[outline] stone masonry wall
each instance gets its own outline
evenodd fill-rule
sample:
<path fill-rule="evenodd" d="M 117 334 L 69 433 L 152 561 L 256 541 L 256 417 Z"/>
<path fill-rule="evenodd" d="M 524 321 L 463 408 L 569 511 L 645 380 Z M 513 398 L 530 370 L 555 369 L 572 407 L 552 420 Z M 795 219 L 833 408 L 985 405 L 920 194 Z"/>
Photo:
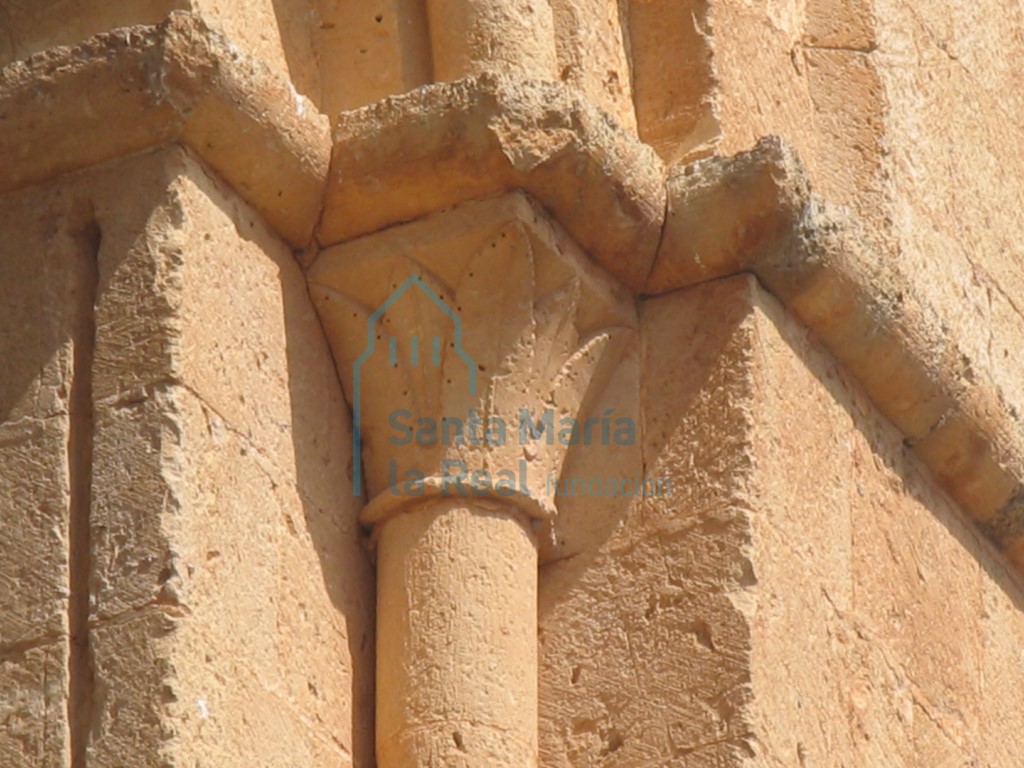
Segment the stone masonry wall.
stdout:
<path fill-rule="evenodd" d="M 776 134 L 803 160 L 812 192 L 857 221 L 868 242 L 847 272 L 912 287 L 921 316 L 903 317 L 902 295 L 886 297 L 903 331 L 957 342 L 927 350 L 964 380 L 938 384 L 957 395 L 984 389 L 982 424 L 1018 424 L 1023 412 L 1021 275 L 1023 7 L 1005 0 L 427 0 L 192 0 L 0 2 L 0 68 L 0 162 L 0 730 L 0 767 L 374 766 L 374 567 L 353 495 L 352 418 L 303 271 L 345 241 L 478 198 L 518 189 L 519 203 L 635 290 L 641 329 L 591 410 L 615 409 L 642 424 L 639 442 L 604 452 L 570 451 L 563 472 L 570 477 L 640 474 L 668 480 L 671 494 L 635 500 L 600 495 L 558 499 L 559 519 L 539 537 L 539 765 L 615 768 L 650 766 L 1019 766 L 1024 682 L 1022 579 L 942 490 L 913 450 L 949 425 L 940 420 L 915 444 L 889 424 L 851 376 L 750 273 L 649 297 L 640 290 L 665 240 L 666 176 L 686 180 L 695 160 L 743 151 Z M 735 201 L 741 178 L 715 224 L 745 244 L 776 220 L 759 199 Z M 956 443 L 933 463 L 957 468 L 991 448 Z M 671 241 L 734 249 L 674 230 Z M 70 54 L 53 49 L 119 30 Z M 1024 477 L 1014 465 L 998 477 L 1011 485 Z M 1022 542 L 1018 508 L 1007 536 Z"/>
<path fill-rule="evenodd" d="M 639 501 L 617 512 L 594 503 L 589 525 L 605 520 L 605 536 L 584 538 L 541 571 L 541 751 L 543 765 L 835 766 L 1013 765 L 1022 748 L 1016 738 L 1024 665 L 1018 639 L 1024 631 L 1021 580 L 968 523 L 841 370 L 753 279 L 742 275 L 649 300 L 643 304 L 642 388 L 645 472 L 672 480 L 673 496 Z"/>
<path fill-rule="evenodd" d="M 7 231 L 20 233 L 3 244 L 8 287 L 19 286 L 4 324 L 5 394 L 4 421 L 10 458 L 4 466 L 6 557 L 2 582 L 7 590 L 2 637 L 5 725 L 0 741 L 0 764 L 18 766 L 111 765 L 344 764 L 372 753 L 372 576 L 354 518 L 348 419 L 327 347 L 294 258 L 257 217 L 183 150 L 171 149 L 137 156 L 2 199 Z M 68 632 L 79 651 L 67 653 Z"/>

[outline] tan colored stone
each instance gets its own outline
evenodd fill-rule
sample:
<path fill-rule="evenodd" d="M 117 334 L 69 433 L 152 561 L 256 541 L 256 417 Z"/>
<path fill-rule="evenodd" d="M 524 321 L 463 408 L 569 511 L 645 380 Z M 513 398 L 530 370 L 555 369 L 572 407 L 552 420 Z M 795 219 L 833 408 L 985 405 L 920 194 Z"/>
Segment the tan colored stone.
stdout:
<path fill-rule="evenodd" d="M 554 80 L 556 76 L 555 32 L 550 3 L 533 0 L 426 0 L 431 38 L 434 81 L 439 82 L 453 81 L 486 73 L 509 75 L 526 80 Z"/>
<path fill-rule="evenodd" d="M 728 160 L 705 160 L 676 172 L 670 180 L 670 204 L 665 234 L 647 284 L 649 293 L 749 269 L 848 367 L 881 410 L 897 426 L 947 490 L 992 533 L 997 533 L 1021 487 L 1022 450 L 1015 440 L 1019 410 L 1008 403 L 1011 391 L 995 383 L 996 369 L 987 369 L 974 351 L 950 339 L 943 329 L 942 309 L 931 303 L 929 292 L 878 257 L 877 245 L 850 218 L 810 194 L 802 171 L 792 154 L 776 141 L 764 141 L 753 151 Z"/>
<path fill-rule="evenodd" d="M 632 81 L 629 57 L 629 30 L 625 13 L 621 3 L 608 3 L 601 0 L 553 0 L 551 4 L 557 57 L 558 79 L 584 94 L 596 106 L 611 115 L 627 130 L 635 132 L 637 120 L 633 104 Z"/>
<path fill-rule="evenodd" d="M 86 200 L 71 190 L 58 185 L 0 197 L 0 283 L 4 288 L 0 314 L 0 357 L 3 361 L 0 393 L 0 523 L 4 542 L 0 557 L 0 764 L 15 766 L 69 766 L 81 687 L 69 688 L 69 671 L 79 659 L 70 642 L 81 638 L 88 609 L 82 544 L 79 534 L 88 511 L 88 383 L 89 328 L 83 322 L 90 297 L 90 275 L 95 261 L 96 235 Z"/>
<path fill-rule="evenodd" d="M 567 451 L 564 425 L 582 421 L 581 408 L 590 385 L 598 393 L 635 327 L 631 298 L 589 262 L 583 252 L 524 195 L 515 192 L 497 199 L 473 203 L 323 251 L 308 274 L 349 400 L 362 416 L 363 456 L 370 502 L 362 514 L 364 522 L 376 525 L 407 504 L 405 487 L 414 472 L 422 473 L 423 494 L 462 492 L 462 481 L 453 481 L 457 467 L 489 473 L 499 494 L 531 516 L 542 518 L 554 515 L 553 486 Z M 433 421 L 438 433 L 433 444 L 418 437 L 422 418 Z M 447 435 L 442 419 L 458 419 L 468 437 Z M 436 363 L 431 359 L 433 338 L 445 352 Z M 545 427 L 558 431 L 558 436 L 541 432 Z"/>
<path fill-rule="evenodd" d="M 773 300 L 757 290 L 751 294 L 757 321 L 756 377 L 761 409 L 754 441 L 759 470 L 756 493 L 771 514 L 756 519 L 753 556 L 759 586 L 768 593 L 757 601 L 754 676 L 756 717 L 772 765 L 846 754 L 853 765 L 954 763 L 989 762 L 976 747 L 982 707 L 977 674 L 980 661 L 982 570 L 996 566 L 991 552 L 903 446 L 901 435 L 879 417 L 864 395 L 831 358 L 821 353 Z M 795 724 L 783 731 L 772 726 L 781 720 Z M 1011 587 L 999 599 L 1018 600 Z M 823 714 L 837 711 L 847 713 L 840 719 Z"/>
<path fill-rule="evenodd" d="M 69 581 L 68 565 L 70 486 L 67 449 L 69 429 L 67 416 L 55 416 L 45 420 L 29 419 L 0 425 L 0 460 L 5 468 L 0 478 L 0 505 L 5 510 L 3 525 L 5 545 L 0 553 L 0 602 L 4 607 L 0 620 L 0 649 L 45 639 L 53 641 L 67 632 Z"/>
<path fill-rule="evenodd" d="M 52 642 L 67 631 L 69 532 L 72 499 L 71 476 L 72 391 L 75 386 L 74 354 L 78 343 L 85 343 L 75 328 L 88 294 L 86 283 L 89 264 L 95 257 L 87 207 L 74 193 L 58 187 L 6 196 L 0 206 L 0 229 L 6 234 L 0 244 L 0 285 L 6 286 L 0 317 L 0 359 L 4 360 L 0 391 L 0 500 L 5 545 L 0 551 L 0 647 L 47 639 Z"/>
<path fill-rule="evenodd" d="M 152 508 L 162 497 L 163 510 L 129 529 L 108 497 L 97 506 L 96 573 L 105 588 L 98 602 L 98 626 L 93 635 L 98 698 L 90 754 L 95 761 L 145 763 L 155 753 L 184 766 L 198 759 L 215 759 L 221 764 L 264 762 L 283 765 L 292 760 L 349 764 L 372 755 L 372 732 L 366 715 L 372 682 L 371 605 L 366 597 L 367 563 L 337 514 L 317 508 L 280 475 L 253 444 L 241 437 L 206 404 L 180 387 L 157 393 L 134 411 L 135 444 L 152 439 L 162 423 L 158 458 L 149 461 L 165 478 L 162 484 L 137 482 L 132 501 L 142 508 Z M 108 484 L 110 462 L 104 460 L 102 447 L 113 442 L 132 451 L 131 431 L 100 421 L 96 476 Z M 122 606 L 117 597 L 134 593 L 147 602 Z M 154 469 L 132 466 L 134 478 L 153 477 Z M 150 725 L 132 729 L 132 722 Z"/>
<path fill-rule="evenodd" d="M 472 199 L 521 187 L 554 213 L 561 225 L 602 267 L 634 289 L 642 285 L 657 246 L 664 210 L 663 169 L 653 152 L 587 103 L 562 86 L 487 76 L 429 87 L 342 115 L 337 124 L 332 168 L 318 240 L 327 246 Z"/>
<path fill-rule="evenodd" d="M 0 153 L 9 160 L 0 188 L 1 192 L 39 182 L 53 176 L 175 140 L 182 140 L 219 173 L 295 247 L 308 243 L 318 212 L 328 161 L 328 123 L 307 100 L 260 63 L 232 49 L 228 41 L 191 15 L 176 13 L 158 27 L 136 27 L 101 35 L 73 47 L 56 49 L 6 68 L 0 90 L 3 119 L 0 123 Z M 132 114 L 133 120 L 110 120 L 115 114 Z"/>
<path fill-rule="evenodd" d="M 316 0 L 320 25 L 314 30 L 323 91 L 321 110 L 333 119 L 339 112 L 365 106 L 389 96 L 406 92 L 432 81 L 432 66 L 425 4 L 414 0 L 377 0 L 355 3 L 338 0 Z"/>
<path fill-rule="evenodd" d="M 536 545 L 529 521 L 496 503 L 447 498 L 384 522 L 380 532 L 378 570 L 378 659 L 377 759 L 382 768 L 412 768 L 416 766 L 535 766 L 537 745 L 536 607 L 537 595 Z"/>
<path fill-rule="evenodd" d="M 67 716 L 67 642 L 57 641 L 52 643 L 15 650 L 8 648 L 0 649 L 0 737 L 0 761 L 11 768 L 70 768 Z"/>
<path fill-rule="evenodd" d="M 838 3 L 833 0 L 815 0 L 807 4 L 804 42 L 808 45 L 824 49 L 828 48 L 853 52 L 860 51 L 868 54 L 875 46 L 875 31 L 879 22 L 874 16 L 874 9 L 870 0 L 858 0 L 848 3 Z"/>
<path fill-rule="evenodd" d="M 628 28 L 636 123 L 639 137 L 654 148 L 666 163 L 684 162 L 710 153 L 719 139 L 720 130 L 713 96 L 716 84 L 711 61 L 712 47 L 709 43 L 708 3 L 704 0 L 681 2 L 677 0 L 628 0 Z"/>
<path fill-rule="evenodd" d="M 0 17 L 5 34 L 0 42 L 0 67 L 54 47 L 77 44 L 93 36 L 116 28 L 148 24 L 158 24 L 172 11 L 189 9 L 190 0 L 146 0 L 130 3 L 114 3 L 95 0 L 57 0 L 44 5 L 35 3 L 5 2 L 0 5 Z"/>
<path fill-rule="evenodd" d="M 369 501 L 360 518 L 373 528 L 378 550 L 377 758 L 382 766 L 449 765 L 484 766 L 536 765 L 536 533 L 555 516 L 556 487 L 571 442 L 597 442 L 584 422 L 594 413 L 585 406 L 600 395 L 625 346 L 632 343 L 636 322 L 631 297 L 587 260 L 585 253 L 525 195 L 518 192 L 471 203 L 323 251 L 308 272 L 313 298 L 322 317 L 354 415 Z"/>
<path fill-rule="evenodd" d="M 145 0 L 141 2 L 121 3 L 102 0 L 57 0 L 44 5 L 15 2 L 0 3 L 0 15 L 6 34 L 0 42 L 0 67 L 53 47 L 78 44 L 89 38 L 118 28 L 158 24 L 175 11 L 192 12 L 225 33 L 230 40 L 248 54 L 289 77 L 299 91 L 315 100 L 319 99 L 316 64 L 311 47 L 310 25 L 314 17 L 309 0 L 262 0 L 245 3 L 234 0 Z"/>
<path fill-rule="evenodd" d="M 633 765 L 687 760 L 697 765 L 742 765 L 754 747 L 749 722 L 751 633 L 748 603 L 756 566 L 750 561 L 751 509 L 747 490 L 755 472 L 750 442 L 753 419 L 750 372 L 751 317 L 741 298 L 748 289 L 741 278 L 645 301 L 641 306 L 641 399 L 643 468 L 647 476 L 669 482 L 660 492 L 633 500 L 619 527 L 606 532 L 606 540 L 588 539 L 589 547 L 542 569 L 540 602 L 541 650 L 541 751 L 543 765 Z"/>
<path fill-rule="evenodd" d="M 585 418 L 607 418 L 613 429 L 624 419 L 638 430 L 633 438 L 604 440 L 568 447 L 560 475 L 552 480 L 555 485 L 554 499 L 558 512 L 551 529 L 543 531 L 539 537 L 539 553 L 542 566 L 553 561 L 570 558 L 595 548 L 625 524 L 627 513 L 648 476 L 643 465 L 641 439 L 640 364 L 641 351 L 639 343 L 628 342 L 607 382 L 582 411 Z"/>
<path fill-rule="evenodd" d="M 684 758 L 699 765 L 790 765 L 815 761 L 850 765 L 1013 764 L 1004 747 L 985 740 L 983 685 L 995 685 L 994 663 L 1013 666 L 1021 600 L 1019 579 L 975 532 L 852 381 L 752 278 L 737 276 L 644 302 L 641 316 L 646 349 L 662 349 L 662 356 L 645 355 L 646 467 L 676 479 L 672 498 L 645 499 L 606 541 L 541 570 L 541 753 L 546 765 L 623 764 Z M 690 349 L 685 363 L 672 360 L 672 349 Z"/>
<path fill-rule="evenodd" d="M 334 0 L 152 0 L 131 4 L 59 0 L 48 4 L 0 3 L 0 80 L 1 249 L 0 503 L 10 544 L 0 554 L 0 765 L 371 765 L 373 705 L 377 706 L 380 764 L 429 764 L 603 766 L 1018 766 L 1024 555 L 1024 385 L 1015 360 L 1023 335 L 1020 229 L 1020 8 L 1003 0 L 804 2 L 523 0 L 338 3 Z M 414 263 L 479 322 L 465 333 L 491 389 L 479 400 L 497 414 L 550 401 L 567 413 L 621 412 L 645 425 L 635 445 L 544 451 L 533 462 L 558 479 L 666 476 L 673 495 L 636 499 L 588 492 L 564 497 L 538 486 L 515 503 L 370 505 L 363 513 L 379 537 L 381 637 L 372 636 L 372 578 L 356 517 L 363 500 L 352 488 L 365 468 L 376 492 L 388 458 L 414 465 L 425 456 L 388 445 L 381 429 L 360 467 L 338 378 L 292 248 L 299 248 L 344 381 L 373 310 Z M 443 411 L 463 382 L 403 372 L 410 396 Z M 378 417 L 395 398 L 394 365 L 378 364 L 370 379 Z M 387 315 L 380 328 L 436 329 L 418 302 Z M 632 300 L 614 281 L 643 297 L 640 340 L 603 331 L 634 324 Z M 461 449 L 427 458 L 475 457 L 499 468 L 519 455 Z M 371 670 L 375 641 L 383 651 L 375 703 Z M 338 117 L 331 170 L 329 125 L 313 104 Z"/>
<path fill-rule="evenodd" d="M 300 269 L 289 250 L 254 212 L 186 150 L 173 146 L 66 176 L 52 184 L 6 195 L 2 215 L 12 217 L 9 257 L 0 265 L 25 291 L 10 302 L 4 342 L 14 355 L 22 341 L 43 356 L 24 353 L 26 379 L 4 378 L 4 402 L 13 418 L 2 429 L 12 440 L 0 449 L 0 491 L 13 506 L 25 546 L 0 551 L 5 605 L 15 609 L 0 620 L 1 685 L 16 685 L 23 692 L 3 697 L 11 731 L 0 730 L 0 754 L 13 765 L 65 765 L 69 744 L 97 764 L 188 765 L 210 756 L 220 764 L 361 763 L 372 756 L 373 576 L 361 544 L 351 483 L 351 433 L 340 386 Z M 60 666 L 43 694 L 20 679 L 25 654 L 45 643 L 59 650 Z M 81 438 L 92 439 L 90 509 L 76 501 L 74 452 Z M 44 705 L 60 715 L 46 715 L 43 746 L 18 731 L 27 711 L 43 713 Z M 95 417 L 82 423 L 73 367 L 90 379 Z M 67 634 L 92 623 L 84 656 L 68 652 Z M 74 343 L 95 322 L 95 349 L 73 361 Z M 95 317 L 84 322 L 93 300 L 83 282 L 92 260 L 96 276 Z M 85 547 L 68 533 L 76 512 L 86 516 Z M 84 563 L 89 570 L 76 586 L 75 573 Z"/>

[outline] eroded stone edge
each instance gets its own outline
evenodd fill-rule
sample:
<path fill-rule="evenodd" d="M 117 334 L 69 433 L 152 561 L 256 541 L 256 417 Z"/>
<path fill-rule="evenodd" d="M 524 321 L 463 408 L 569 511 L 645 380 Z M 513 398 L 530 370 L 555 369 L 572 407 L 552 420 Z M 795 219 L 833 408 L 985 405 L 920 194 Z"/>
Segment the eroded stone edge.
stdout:
<path fill-rule="evenodd" d="M 1024 501 L 1024 446 L 1021 417 L 986 370 L 982 371 L 940 321 L 941 316 L 907 275 L 894 269 L 851 216 L 814 195 L 797 155 L 776 137 L 762 139 L 753 150 L 728 158 L 714 157 L 674 169 L 668 181 L 668 212 L 663 240 L 642 293 L 653 295 L 745 271 L 751 272 L 851 372 L 883 414 L 905 435 L 905 445 L 923 461 L 943 488 L 976 522 L 980 530 L 1006 553 L 1018 570 L 1024 571 L 1024 524 L 1019 511 Z"/>
<path fill-rule="evenodd" d="M 294 247 L 308 246 L 318 221 L 321 244 L 340 242 L 477 197 L 521 187 L 546 206 L 594 259 L 636 293 L 656 294 L 749 270 L 846 365 L 942 485 L 1024 572 L 1024 454 L 1020 416 L 984 370 L 978 370 L 934 320 L 939 316 L 908 279 L 885 265 L 854 221 L 813 195 L 797 157 L 778 138 L 763 139 L 753 151 L 674 167 L 666 184 L 664 167 L 653 151 L 563 85 L 484 75 L 425 87 L 340 116 L 332 142 L 328 121 L 284 79 L 241 52 L 192 13 L 174 12 L 161 25 L 124 28 L 39 54 L 0 70 L 0 153 L 6 164 L 0 194 L 159 144 L 176 141 L 188 146 L 215 170 Z M 138 114 L 136 121 L 105 122 L 108 113 Z M 253 162 L 253 147 L 259 146 L 261 162 Z"/>
<path fill-rule="evenodd" d="M 5 167 L 0 180 L 0 194 L 157 145 L 177 141 L 191 148 L 263 216 L 288 243 L 301 248 L 311 240 L 327 175 L 331 147 L 329 122 L 307 99 L 265 65 L 244 54 L 194 14 L 173 11 L 160 25 L 129 27 L 101 34 L 77 45 L 54 48 L 0 69 L 0 156 Z M 132 119 L 111 121 L 112 114 L 131 115 Z"/>

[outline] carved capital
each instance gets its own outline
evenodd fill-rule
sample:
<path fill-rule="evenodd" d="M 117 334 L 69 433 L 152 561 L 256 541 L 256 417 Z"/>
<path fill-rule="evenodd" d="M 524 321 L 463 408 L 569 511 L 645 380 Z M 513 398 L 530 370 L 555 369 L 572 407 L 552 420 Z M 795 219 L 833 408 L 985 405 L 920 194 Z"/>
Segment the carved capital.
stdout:
<path fill-rule="evenodd" d="M 608 417 L 586 420 L 587 399 L 597 393 L 635 331 L 635 310 L 631 297 L 590 262 L 576 244 L 521 192 L 470 203 L 323 251 L 309 273 L 313 297 L 324 324 L 353 413 L 356 457 L 362 462 L 369 501 L 362 520 L 376 525 L 407 506 L 437 495 L 498 499 L 542 520 L 554 514 L 554 489 L 569 446 L 609 441 L 616 426 Z"/>

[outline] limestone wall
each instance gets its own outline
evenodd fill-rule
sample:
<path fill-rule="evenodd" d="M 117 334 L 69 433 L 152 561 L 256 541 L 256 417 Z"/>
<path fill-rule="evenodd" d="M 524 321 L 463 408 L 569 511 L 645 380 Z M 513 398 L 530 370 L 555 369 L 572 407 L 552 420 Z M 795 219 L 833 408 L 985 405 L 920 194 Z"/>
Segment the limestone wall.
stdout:
<path fill-rule="evenodd" d="M 81 515 L 84 506 L 77 499 L 72 510 L 73 485 L 79 485 L 86 453 L 82 452 L 83 404 L 83 396 L 75 390 L 76 355 L 89 343 L 79 325 L 96 241 L 89 231 L 88 211 L 76 209 L 73 198 L 57 188 L 29 193 L 0 207 L 0 229 L 5 233 L 0 271 L 4 292 L 0 323 L 0 348 L 4 374 L 0 382 L 0 505 L 5 543 L 0 552 L 0 688 L 5 724 L 0 737 L 0 762 L 10 765 L 63 766 L 70 747 L 68 721 L 70 634 L 70 551 L 72 543 L 72 514 Z M 76 602 L 76 634 L 81 632 L 82 604 Z"/>
<path fill-rule="evenodd" d="M 586 408 L 637 420 L 638 441 L 602 451 L 569 450 L 561 472 L 570 478 L 654 477 L 663 493 L 641 499 L 589 492 L 558 499 L 555 522 L 532 521 L 516 563 L 539 566 L 539 763 L 544 766 L 1018 766 L 1024 688 L 1024 594 L 1009 559 L 983 539 L 985 529 L 1024 564 L 1021 313 L 1021 7 L 999 0 L 912 3 L 907 0 L 190 0 L 1 2 L 0 87 L 0 642 L 0 766 L 374 766 L 374 651 L 374 566 L 357 519 L 350 412 L 324 332 L 307 288 L 334 258 L 341 295 L 388 293 L 373 260 L 408 256 L 441 232 L 433 256 L 448 288 L 460 285 L 466 250 L 495 205 L 532 221 L 555 262 L 571 253 L 580 271 L 639 309 L 640 332 Z M 424 612 L 432 652 L 457 647 L 444 632 L 515 612 L 453 601 Z M 416 673 L 443 690 L 467 663 L 420 660 L 391 676 L 423 694 Z M 522 278 L 529 245 L 492 271 L 474 313 Z M 422 695 L 417 708 L 446 755 L 470 753 Z M 524 371 L 521 346 L 481 354 L 494 375 Z M 539 302 L 510 298 L 532 341 Z M 939 486 L 982 500 L 971 523 Z M 467 338 L 497 337 L 510 320 L 490 314 Z M 510 659 L 533 659 L 533 646 L 486 669 L 499 682 Z M 732 163 L 719 157 L 749 149 L 768 134 L 782 137 Z M 921 430 L 902 435 L 881 412 L 904 416 Z M 502 562 L 474 551 L 467 574 Z M 347 273 L 353 252 L 364 261 L 355 287 Z M 394 659 L 413 646 L 392 632 Z M 394 589 L 422 582 L 411 566 Z M 444 582 L 458 596 L 461 565 Z M 529 614 L 532 591 L 515 604 Z"/>
<path fill-rule="evenodd" d="M 11 460 L 4 467 L 8 539 L 2 576 L 15 612 L 3 614 L 4 712 L 11 714 L 0 741 L 0 762 L 6 766 L 69 765 L 73 751 L 86 751 L 89 765 L 284 764 L 346 764 L 372 751 L 372 576 L 355 524 L 349 422 L 333 365 L 294 256 L 252 211 L 183 150 L 169 149 L 130 158 L 2 199 L 7 230 L 20 234 L 4 242 L 3 265 L 25 290 L 10 302 L 5 330 L 5 423 Z M 82 654 L 66 652 L 68 627 Z"/>
<path fill-rule="evenodd" d="M 1021 289 L 1019 215 L 1022 206 L 1020 145 L 1021 103 L 1015 84 L 1020 77 L 1022 9 L 1015 3 L 822 2 L 743 3 L 711 2 L 707 11 L 710 53 L 705 71 L 711 83 L 705 93 L 719 121 L 718 151 L 728 154 L 751 145 L 760 135 L 777 134 L 793 144 L 807 165 L 813 187 L 832 202 L 849 206 L 866 225 L 889 266 L 901 272 L 938 310 L 928 321 L 963 344 L 969 366 L 991 377 L 1005 397 L 1018 402 L 1022 393 L 1012 360 L 1024 332 L 1024 321 L 1015 298 Z"/>
<path fill-rule="evenodd" d="M 753 720 L 766 754 L 765 765 L 819 764 L 846 759 L 849 765 L 1015 765 L 1022 753 L 1019 700 L 1024 688 L 1024 662 L 1019 639 L 1024 631 L 1024 595 L 1019 577 L 975 530 L 952 501 L 940 491 L 891 426 L 881 420 L 838 365 L 820 353 L 772 299 L 752 291 L 759 418 L 752 438 L 757 460 L 757 506 L 753 519 L 752 551 L 759 592 L 751 621 L 755 636 L 751 680 L 758 699 Z"/>
<path fill-rule="evenodd" d="M 1020 579 L 946 497 L 846 375 L 752 278 L 738 276 L 643 303 L 642 388 L 645 472 L 672 478 L 673 496 L 638 501 L 624 509 L 592 508 L 592 516 L 607 522 L 604 536 L 579 539 L 575 548 L 541 569 L 541 752 L 543 765 L 847 766 L 1015 765 L 1021 749 L 1016 737 L 1024 662 L 1018 640 L 1024 630 Z M 566 521 L 566 537 L 583 524 Z"/>

